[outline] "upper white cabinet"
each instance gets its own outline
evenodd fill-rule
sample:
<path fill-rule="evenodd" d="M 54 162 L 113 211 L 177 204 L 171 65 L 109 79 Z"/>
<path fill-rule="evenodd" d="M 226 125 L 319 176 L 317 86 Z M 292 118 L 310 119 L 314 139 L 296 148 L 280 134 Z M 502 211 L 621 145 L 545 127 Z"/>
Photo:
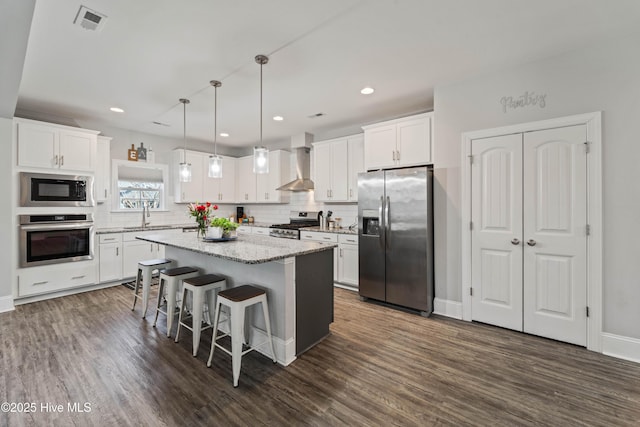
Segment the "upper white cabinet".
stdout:
<path fill-rule="evenodd" d="M 236 158 L 221 156 L 222 160 L 222 178 L 211 178 L 208 176 L 209 160 L 210 155 L 205 155 L 203 161 L 204 180 L 203 187 L 203 200 L 212 202 L 223 203 L 235 203 L 236 193 Z"/>
<path fill-rule="evenodd" d="M 351 136 L 313 143 L 314 153 L 314 197 L 316 201 L 329 202 L 340 202 L 357 201 L 357 174 L 363 171 L 363 136 L 360 134 Z"/>
<path fill-rule="evenodd" d="M 358 202 L 358 173 L 365 172 L 364 161 L 364 137 L 362 133 L 348 138 L 348 201 L 353 202 Z"/>
<path fill-rule="evenodd" d="M 236 202 L 241 203 L 287 203 L 290 198 L 289 192 L 275 190 L 280 186 L 290 181 L 290 153 L 282 150 L 269 151 L 269 173 L 265 174 L 253 174 L 253 156 L 248 156 L 237 159 L 237 191 Z"/>
<path fill-rule="evenodd" d="M 433 113 L 431 112 L 375 124 L 363 127 L 364 131 L 364 165 L 366 170 L 370 170 L 418 165 L 432 163 L 432 125 Z"/>
<path fill-rule="evenodd" d="M 18 166 L 78 171 L 94 172 L 96 165 L 96 148 L 98 131 L 87 130 L 23 119 L 15 119 L 18 145 Z"/>
<path fill-rule="evenodd" d="M 97 202 L 104 202 L 108 199 L 110 191 L 110 173 L 111 169 L 110 164 L 110 148 L 111 138 L 102 136 L 98 136 L 97 138 L 95 180 L 94 179 L 95 187 L 95 197 Z"/>
<path fill-rule="evenodd" d="M 173 153 L 172 164 L 174 191 L 174 202 L 179 203 L 201 202 L 206 201 L 217 203 L 235 203 L 236 175 L 236 159 L 229 157 L 223 157 L 223 178 L 208 178 L 209 153 L 198 152 L 186 150 L 186 162 L 191 164 L 192 178 L 190 182 L 181 182 L 179 179 L 179 164 L 183 162 L 185 158 L 185 150 L 177 149 Z"/>
<path fill-rule="evenodd" d="M 253 172 L 253 156 L 248 156 L 237 159 L 237 192 L 236 201 L 239 203 L 252 203 L 256 202 L 256 187 L 257 183 L 255 174 Z"/>
<path fill-rule="evenodd" d="M 269 151 L 269 173 L 265 174 L 256 174 L 257 181 L 256 186 L 256 198 L 258 203 L 287 203 L 290 199 L 290 192 L 286 191 L 278 191 L 277 188 L 291 180 L 290 173 L 290 165 L 291 157 L 289 152 L 280 150 Z"/>

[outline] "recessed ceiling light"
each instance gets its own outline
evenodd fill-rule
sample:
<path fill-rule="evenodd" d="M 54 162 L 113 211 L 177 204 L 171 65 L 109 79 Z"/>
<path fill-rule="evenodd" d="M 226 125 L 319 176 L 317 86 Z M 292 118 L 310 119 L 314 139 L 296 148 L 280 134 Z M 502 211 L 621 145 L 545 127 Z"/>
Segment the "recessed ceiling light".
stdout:
<path fill-rule="evenodd" d="M 229 137 L 229 134 L 224 132 L 223 132 L 219 134 L 221 137 Z"/>
<path fill-rule="evenodd" d="M 370 87 L 365 87 L 361 91 L 360 90 L 361 94 L 368 95 L 374 93 L 374 89 Z"/>
<path fill-rule="evenodd" d="M 118 113 L 124 113 L 124 110 L 120 108 L 116 107 L 112 107 L 111 106 L 110 111 Z"/>
<path fill-rule="evenodd" d="M 281 116 L 274 116 L 273 119 L 275 121 L 282 121 L 285 119 Z"/>

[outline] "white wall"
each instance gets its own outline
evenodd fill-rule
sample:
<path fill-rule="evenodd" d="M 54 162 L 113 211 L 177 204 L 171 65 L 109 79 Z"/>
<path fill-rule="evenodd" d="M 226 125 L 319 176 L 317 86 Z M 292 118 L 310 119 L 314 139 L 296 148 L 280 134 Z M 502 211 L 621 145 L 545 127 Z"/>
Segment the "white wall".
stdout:
<path fill-rule="evenodd" d="M 460 217 L 460 174 L 461 136 L 463 132 L 603 110 L 603 199 L 604 226 L 603 331 L 618 335 L 640 338 L 640 311 L 637 306 L 640 299 L 640 265 L 637 247 L 640 235 L 640 171 L 637 165 L 640 152 L 638 119 L 640 115 L 640 56 L 636 55 L 640 34 L 631 34 L 625 37 L 601 42 L 594 46 L 488 75 L 480 76 L 457 84 L 435 88 L 435 108 L 436 209 L 436 297 L 461 302 Z M 546 95 L 544 109 L 537 105 L 503 111 L 501 98 L 507 96 L 518 97 L 527 91 Z"/>
<path fill-rule="evenodd" d="M 0 280 L 0 312 L 3 311 L 3 297 L 11 297 L 15 278 L 14 274 L 6 274 L 14 271 L 14 262 L 17 243 L 15 238 L 16 234 L 13 210 L 13 203 L 6 202 L 15 198 L 9 196 L 13 194 L 12 176 L 14 153 L 12 140 L 12 119 L 0 118 L 0 170 L 3 171 L 2 175 L 4 179 L 0 179 L 0 192 L 3 196 L 4 202 L 0 204 L 0 240 L 4 249 L 3 254 L 0 258 L 0 271 L 6 272 L 3 275 L 3 280 Z"/>

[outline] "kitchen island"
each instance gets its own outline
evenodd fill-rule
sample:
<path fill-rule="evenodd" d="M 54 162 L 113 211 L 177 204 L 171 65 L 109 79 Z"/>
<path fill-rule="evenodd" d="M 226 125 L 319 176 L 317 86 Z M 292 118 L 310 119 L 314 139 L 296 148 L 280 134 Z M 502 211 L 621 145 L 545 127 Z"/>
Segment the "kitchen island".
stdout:
<path fill-rule="evenodd" d="M 203 274 L 212 273 L 225 276 L 228 288 L 245 284 L 254 284 L 267 290 L 271 327 L 277 361 L 284 366 L 288 365 L 300 354 L 317 344 L 329 334 L 329 326 L 333 319 L 333 249 L 338 245 L 253 235 L 241 235 L 236 240 L 221 242 L 209 242 L 196 238 L 195 233 L 166 234 L 138 235 L 138 239 L 164 245 L 166 258 L 174 260 L 177 266 L 191 266 L 200 268 Z M 251 307 L 250 324 L 250 344 L 262 343 L 266 336 L 261 307 Z M 268 348 L 260 348 L 267 356 Z"/>

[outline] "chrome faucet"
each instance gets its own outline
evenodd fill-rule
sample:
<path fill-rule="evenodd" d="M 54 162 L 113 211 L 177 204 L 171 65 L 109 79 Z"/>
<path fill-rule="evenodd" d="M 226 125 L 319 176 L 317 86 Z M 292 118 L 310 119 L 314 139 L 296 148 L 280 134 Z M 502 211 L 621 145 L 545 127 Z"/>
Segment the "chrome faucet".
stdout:
<path fill-rule="evenodd" d="M 145 212 L 148 219 L 150 217 L 150 213 L 149 208 L 146 201 L 143 201 L 142 204 L 142 216 L 141 227 L 144 228 L 148 225 L 150 224 L 150 222 L 146 222 L 145 219 Z"/>

